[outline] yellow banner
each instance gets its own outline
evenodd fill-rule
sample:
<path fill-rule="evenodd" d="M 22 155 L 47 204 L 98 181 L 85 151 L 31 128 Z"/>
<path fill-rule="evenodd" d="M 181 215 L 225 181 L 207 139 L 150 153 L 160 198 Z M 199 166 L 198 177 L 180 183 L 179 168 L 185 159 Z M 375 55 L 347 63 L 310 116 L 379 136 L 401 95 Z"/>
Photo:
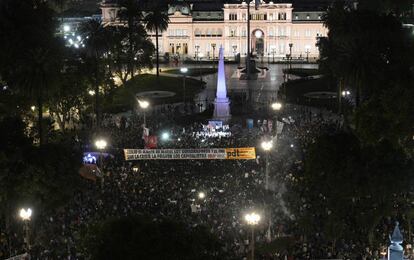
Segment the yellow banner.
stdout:
<path fill-rule="evenodd" d="M 226 148 L 226 159 L 256 159 L 255 147 L 246 147 L 244 148 Z"/>
<path fill-rule="evenodd" d="M 248 147 L 246 148 L 210 148 L 188 149 L 124 149 L 125 160 L 129 161 L 132 160 L 167 160 L 188 159 L 192 160 L 211 159 L 221 160 L 226 159 L 237 160 L 254 159 L 256 158 L 255 147 Z"/>

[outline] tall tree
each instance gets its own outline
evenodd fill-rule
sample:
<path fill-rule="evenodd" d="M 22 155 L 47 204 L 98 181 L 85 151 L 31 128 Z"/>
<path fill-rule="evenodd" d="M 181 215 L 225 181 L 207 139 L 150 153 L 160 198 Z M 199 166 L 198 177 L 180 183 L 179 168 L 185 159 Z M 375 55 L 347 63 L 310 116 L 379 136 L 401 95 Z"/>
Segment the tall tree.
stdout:
<path fill-rule="evenodd" d="M 110 70 L 125 84 L 132 76 L 129 63 L 130 63 L 130 50 L 129 29 L 120 25 L 119 27 L 114 27 L 106 28 L 108 34 L 109 44 L 108 61 L 110 66 Z M 154 47 L 141 24 L 133 34 L 132 42 L 134 74 L 141 71 L 141 69 L 145 67 L 152 68 L 152 62 L 151 58 L 154 51 Z"/>
<path fill-rule="evenodd" d="M 48 105 L 51 115 L 56 121 L 63 132 L 69 124 L 69 123 L 76 124 L 81 115 L 82 111 L 87 104 L 86 101 L 89 97 L 88 88 L 91 84 L 89 84 L 87 75 L 84 73 L 82 61 L 79 60 L 77 56 L 72 54 L 74 58 L 67 57 L 65 64 L 65 70 L 60 73 L 59 78 L 59 82 L 56 83 L 58 87 L 52 96 L 48 100 Z"/>
<path fill-rule="evenodd" d="M 166 11 L 167 10 L 162 7 L 166 7 L 164 5 L 162 6 L 158 3 L 159 4 L 152 7 L 150 12 L 145 16 L 146 25 L 146 29 L 150 31 L 155 32 L 156 42 L 156 74 L 158 78 L 159 76 L 159 33 L 161 33 L 165 31 L 168 27 L 169 19 L 168 15 Z"/>
<path fill-rule="evenodd" d="M 2 77 L 14 91 L 15 93 L 19 93 L 33 102 L 37 102 L 38 124 L 38 135 L 40 144 L 43 144 L 43 105 L 45 96 L 54 85 L 53 80 L 60 70 L 61 66 L 61 43 L 55 36 L 56 26 L 53 16 L 53 12 L 44 1 L 38 0 L 26 0 L 18 1 L 6 0 L 0 2 L 0 37 L 7 40 L 0 41 L 0 72 Z"/>
<path fill-rule="evenodd" d="M 96 127 L 100 127 L 101 114 L 100 113 L 100 85 L 103 81 L 103 75 L 105 75 L 104 71 L 105 69 L 103 65 L 103 56 L 107 53 L 108 49 L 108 43 L 106 37 L 106 30 L 99 21 L 94 19 L 83 23 L 81 26 L 80 30 L 85 41 L 85 63 L 89 66 L 85 66 L 88 68 L 87 72 L 89 76 L 90 83 L 94 86 L 95 92 L 95 107 L 96 123 Z"/>
<path fill-rule="evenodd" d="M 120 3 L 121 9 L 119 13 L 121 20 L 126 23 L 128 36 L 128 74 L 132 77 L 134 76 L 135 68 L 134 63 L 136 51 L 135 53 L 134 49 L 134 44 L 137 33 L 141 26 L 142 18 L 143 15 L 141 5 L 143 1 L 135 0 L 121 0 Z"/>

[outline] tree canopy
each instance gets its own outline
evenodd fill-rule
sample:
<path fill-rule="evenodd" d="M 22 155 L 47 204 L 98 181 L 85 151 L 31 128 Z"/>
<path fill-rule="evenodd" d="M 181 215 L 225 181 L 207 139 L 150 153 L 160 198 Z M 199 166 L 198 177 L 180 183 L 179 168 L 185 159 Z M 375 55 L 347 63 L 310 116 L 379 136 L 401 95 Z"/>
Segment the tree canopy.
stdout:
<path fill-rule="evenodd" d="M 202 227 L 198 227 L 189 229 L 183 224 L 168 220 L 156 221 L 140 216 L 131 216 L 118 219 L 109 219 L 95 225 L 90 228 L 84 237 L 84 242 L 86 249 L 94 259 L 146 259 L 150 260 L 155 259 L 178 259 L 182 260 L 189 259 L 221 259 L 225 256 L 221 250 L 221 247 L 216 237 Z"/>

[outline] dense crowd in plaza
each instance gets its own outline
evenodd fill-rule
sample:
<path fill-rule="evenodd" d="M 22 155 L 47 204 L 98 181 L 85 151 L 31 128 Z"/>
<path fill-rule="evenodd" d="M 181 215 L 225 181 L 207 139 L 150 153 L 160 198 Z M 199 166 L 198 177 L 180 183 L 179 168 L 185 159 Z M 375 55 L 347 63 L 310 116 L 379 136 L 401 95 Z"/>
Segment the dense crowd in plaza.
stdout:
<path fill-rule="evenodd" d="M 211 232 L 217 235 L 229 256 L 235 259 L 246 257 L 249 251 L 249 228 L 244 219 L 244 214 L 251 210 L 261 212 L 263 221 L 258 228 L 257 241 L 264 241 L 289 234 L 288 226 L 284 224 L 290 215 L 281 197 L 283 190 L 283 183 L 294 167 L 300 167 L 304 149 L 318 135 L 325 132 L 333 132 L 341 127 L 341 120 L 333 115 L 325 112 L 315 112 L 308 108 L 291 106 L 278 115 L 279 120 L 286 122 L 282 132 L 277 138 L 275 149 L 270 155 L 271 191 L 264 190 L 264 170 L 265 166 L 264 153 L 260 148 L 260 142 L 264 136 L 274 136 L 275 129 L 270 133 L 263 132 L 257 127 L 249 130 L 241 125 L 237 126 L 230 126 L 231 136 L 227 137 L 196 136 L 203 128 L 202 124 L 192 122 L 182 127 L 174 124 L 173 112 L 166 110 L 162 113 L 154 112 L 157 116 L 147 115 L 147 125 L 155 135 L 165 131 L 170 133 L 169 140 L 159 140 L 159 148 L 233 147 L 257 147 L 257 160 L 169 160 L 124 161 L 121 148 L 143 148 L 142 129 L 142 118 L 133 116 L 119 120 L 107 117 L 104 123 L 105 136 L 110 142 L 111 148 L 107 150 L 115 156 L 105 158 L 103 170 L 105 176 L 103 184 L 87 181 L 88 189 L 76 193 L 70 203 L 53 216 L 47 216 L 41 213 L 36 218 L 40 240 L 33 242 L 32 254 L 40 259 L 82 259 L 82 251 L 78 244 L 81 230 L 96 222 L 112 216 L 123 216 L 139 214 L 151 216 L 155 221 L 167 218 L 178 220 L 186 224 L 190 228 L 200 225 L 207 226 Z M 3 233 L 0 250 L 4 255 L 22 253 L 23 241 L 21 234 L 7 234 Z M 322 256 L 327 252 L 317 252 L 309 245 L 299 244 L 295 252 L 285 252 L 278 255 L 282 259 L 288 256 L 295 259 L 310 258 L 316 255 Z M 79 136 L 77 139 L 80 145 L 87 148 L 89 136 Z M 199 197 L 200 192 L 205 194 L 204 198 Z M 269 215 L 271 219 L 269 228 Z"/>

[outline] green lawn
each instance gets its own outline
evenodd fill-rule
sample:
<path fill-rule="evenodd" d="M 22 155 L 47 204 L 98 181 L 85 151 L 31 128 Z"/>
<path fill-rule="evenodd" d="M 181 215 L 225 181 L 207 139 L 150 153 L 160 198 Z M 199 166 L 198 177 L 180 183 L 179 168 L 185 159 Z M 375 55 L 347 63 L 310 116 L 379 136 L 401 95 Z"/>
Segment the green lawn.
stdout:
<path fill-rule="evenodd" d="M 319 70 L 319 69 L 298 68 L 292 68 L 290 69 L 284 69 L 283 72 L 289 74 L 301 77 L 306 77 L 319 75 L 321 74 Z"/>
<path fill-rule="evenodd" d="M 290 103 L 294 103 L 302 105 L 306 105 L 320 107 L 324 107 L 332 109 L 336 108 L 337 99 L 318 99 L 305 97 L 304 94 L 310 92 L 316 92 L 323 91 L 336 92 L 336 84 L 327 77 L 323 77 L 315 79 L 301 79 L 288 81 L 286 84 L 281 87 L 280 93 L 286 94 L 286 101 Z"/>
<path fill-rule="evenodd" d="M 188 76 L 196 77 L 201 75 L 205 75 L 212 74 L 217 72 L 217 68 L 212 67 L 210 68 L 203 67 L 201 68 L 188 68 L 188 72 L 185 74 Z M 172 74 L 178 74 L 182 75 L 179 68 L 175 69 L 172 69 L 162 70 L 162 72 Z"/>
<path fill-rule="evenodd" d="M 108 113 L 114 113 L 127 111 L 137 106 L 136 94 L 140 92 L 149 91 L 170 91 L 176 93 L 174 97 L 160 98 L 149 100 L 151 104 L 161 104 L 181 102 L 183 98 L 183 78 L 178 77 L 159 76 L 159 80 L 154 74 L 142 74 L 129 81 L 123 86 L 116 89 L 109 94 L 104 103 L 104 111 Z M 186 86 L 185 91 L 187 100 L 193 99 L 194 96 L 202 90 L 202 83 L 198 80 L 190 78 L 186 78 Z"/>

